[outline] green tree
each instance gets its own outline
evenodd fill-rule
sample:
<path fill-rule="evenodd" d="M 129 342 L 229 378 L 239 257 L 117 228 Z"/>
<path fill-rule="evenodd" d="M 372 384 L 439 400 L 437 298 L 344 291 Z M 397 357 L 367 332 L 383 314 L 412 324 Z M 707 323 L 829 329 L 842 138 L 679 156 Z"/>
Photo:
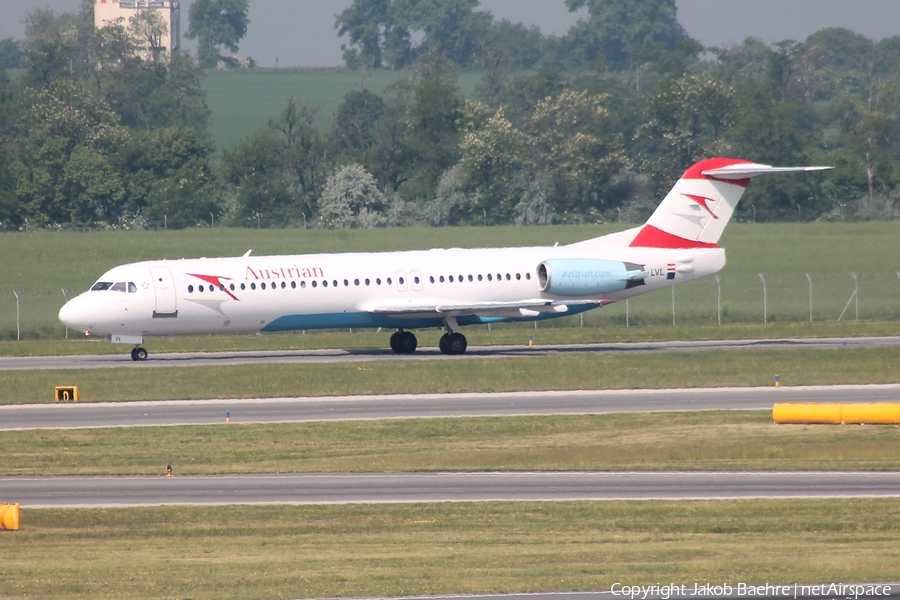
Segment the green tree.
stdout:
<path fill-rule="evenodd" d="M 27 15 L 24 45 L 25 55 L 24 59 L 26 71 L 24 78 L 25 85 L 36 88 L 47 85 L 60 79 L 79 81 L 85 80 L 90 66 L 90 52 L 94 30 L 92 13 L 67 14 L 55 15 L 51 9 L 38 8 Z"/>
<path fill-rule="evenodd" d="M 24 54 L 19 41 L 9 37 L 0 40 L 0 66 L 10 69 L 21 68 L 24 63 Z"/>
<path fill-rule="evenodd" d="M 677 22 L 675 0 L 565 0 L 566 5 L 571 13 L 586 7 L 590 17 L 586 20 L 580 20 L 572 27 L 567 35 L 578 46 L 586 61 L 592 62 L 601 57 L 615 70 L 632 71 L 638 67 L 638 54 L 651 44 L 657 43 L 669 51 L 677 51 L 679 43 L 688 37 L 682 26 Z"/>
<path fill-rule="evenodd" d="M 133 132 L 122 149 L 116 156 L 116 167 L 121 174 L 126 192 L 122 213 L 124 219 L 134 222 L 148 220 L 159 227 L 176 228 L 192 226 L 210 221 L 210 212 L 218 216 L 221 211 L 217 204 L 218 188 L 211 161 L 211 149 L 208 142 L 193 129 L 181 126 Z"/>
<path fill-rule="evenodd" d="M 664 187 L 671 184 L 692 164 L 701 159 L 728 153 L 727 145 L 721 143 L 721 135 L 731 123 L 731 118 L 736 106 L 735 94 L 733 89 L 717 80 L 704 75 L 698 75 L 675 80 L 666 79 L 660 83 L 659 90 L 651 99 L 647 108 L 646 121 L 636 133 L 642 147 L 643 171 Z"/>
<path fill-rule="evenodd" d="M 315 110 L 296 102 L 291 98 L 278 119 L 270 119 L 266 126 L 236 147 L 223 153 L 223 179 L 229 186 L 229 191 L 234 200 L 227 219 L 233 224 L 244 225 L 266 222 L 273 225 L 286 225 L 303 223 L 305 218 L 317 214 L 317 197 L 330 165 L 327 153 L 327 146 L 315 126 Z"/>
<path fill-rule="evenodd" d="M 383 40 L 392 37 L 393 25 L 389 18 L 390 0 L 354 0 L 352 5 L 337 15 L 334 28 L 338 30 L 338 36 L 349 36 L 350 46 L 342 44 L 343 57 L 348 67 L 353 68 L 365 67 L 380 68 L 383 63 Z"/>
<path fill-rule="evenodd" d="M 92 96 L 77 84 L 67 81 L 59 81 L 39 91 L 26 90 L 25 101 L 30 107 L 25 111 L 22 124 L 28 132 L 22 143 L 22 150 L 11 166 L 19 208 L 19 216 L 35 223 L 117 222 L 119 202 L 122 196 L 111 187 L 106 187 L 101 181 L 104 177 L 111 178 L 109 160 L 124 144 L 129 134 L 127 129 L 119 125 L 117 116 L 103 100 Z M 92 206 L 91 193 L 100 193 L 99 201 Z M 85 174 L 79 174 L 79 169 L 86 170 Z"/>
<path fill-rule="evenodd" d="M 554 98 L 548 98 L 539 102 L 525 124 L 524 132 L 529 136 L 529 180 L 548 180 L 553 187 L 553 194 L 550 201 L 554 211 L 564 219 L 577 219 L 592 214 L 599 215 L 605 209 L 613 208 L 617 200 L 605 193 L 605 188 L 616 174 L 632 165 L 622 149 L 621 135 L 615 131 L 609 112 L 604 106 L 605 97 L 584 92 L 567 91 Z"/>
<path fill-rule="evenodd" d="M 375 126 L 384 115 L 385 107 L 384 99 L 378 95 L 368 90 L 356 91 L 354 90 L 345 95 L 343 101 L 337 108 L 332 128 L 332 136 L 340 152 L 352 162 L 359 162 L 364 166 L 369 165 L 371 149 L 376 144 L 375 133 Z"/>
<path fill-rule="evenodd" d="M 476 208 L 486 210 L 493 222 L 507 222 L 525 186 L 524 171 L 525 170 L 527 137 L 507 119 L 502 108 L 494 111 L 484 104 L 467 101 L 462 110 L 464 127 L 460 147 L 460 179 L 464 189 L 475 193 L 479 201 Z"/>
<path fill-rule="evenodd" d="M 413 92 L 413 99 L 407 109 L 405 130 L 399 158 L 403 193 L 408 198 L 431 199 L 441 174 L 457 162 L 459 137 L 458 124 L 462 102 L 456 82 L 456 75 L 451 64 L 433 52 L 422 58 L 417 66 L 417 80 Z"/>
<path fill-rule="evenodd" d="M 219 57 L 219 46 L 224 46 L 232 52 L 237 52 L 239 43 L 246 34 L 249 21 L 248 14 L 249 0 L 196 0 L 189 9 L 189 28 L 184 37 L 198 40 L 198 61 L 201 68 L 215 68 Z"/>

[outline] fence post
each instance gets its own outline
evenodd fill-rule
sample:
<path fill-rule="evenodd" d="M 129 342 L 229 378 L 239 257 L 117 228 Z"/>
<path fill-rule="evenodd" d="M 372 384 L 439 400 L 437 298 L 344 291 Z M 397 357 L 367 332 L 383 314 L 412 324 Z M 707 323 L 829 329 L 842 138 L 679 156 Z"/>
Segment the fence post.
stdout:
<path fill-rule="evenodd" d="M 67 303 L 69 289 L 63 288 L 61 290 L 64 297 L 64 304 Z M 65 330 L 65 339 L 68 339 L 68 328 L 66 325 Z"/>
<path fill-rule="evenodd" d="M 22 294 L 22 290 L 14 290 L 14 294 L 16 299 L 16 315 L 17 337 L 17 341 L 21 341 L 20 322 L 20 299 Z"/>
<path fill-rule="evenodd" d="M 674 327 L 676 325 L 675 310 L 675 287 L 674 284 L 671 288 L 672 302 L 672 323 Z"/>
<path fill-rule="evenodd" d="M 721 325 L 721 284 L 720 286 L 721 278 L 719 275 L 716 275 L 715 278 L 717 285 L 717 321 L 718 325 Z"/>
<path fill-rule="evenodd" d="M 812 323 L 813 321 L 813 310 L 812 305 L 813 307 L 812 292 L 812 281 L 811 277 L 807 272 L 806 277 L 809 282 L 809 322 Z"/>
<path fill-rule="evenodd" d="M 764 311 L 763 309 L 764 324 L 767 324 L 767 299 L 766 280 L 764 276 L 760 272 L 759 277 L 762 282 L 763 287 L 763 291 Z"/>

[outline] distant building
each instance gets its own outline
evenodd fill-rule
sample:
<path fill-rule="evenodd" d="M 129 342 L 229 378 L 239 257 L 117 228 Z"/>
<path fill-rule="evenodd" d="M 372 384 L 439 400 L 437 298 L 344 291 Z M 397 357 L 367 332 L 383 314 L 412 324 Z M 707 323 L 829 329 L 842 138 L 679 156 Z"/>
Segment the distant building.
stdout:
<path fill-rule="evenodd" d="M 153 42 L 145 39 L 148 51 L 153 50 L 155 45 L 169 53 L 180 48 L 180 8 L 178 0 L 94 0 L 94 23 L 96 28 L 102 28 L 110 22 L 114 22 L 121 17 L 127 26 L 132 17 L 142 10 L 150 10 L 159 15 L 161 21 L 165 26 L 165 35 L 159 36 L 157 41 Z"/>

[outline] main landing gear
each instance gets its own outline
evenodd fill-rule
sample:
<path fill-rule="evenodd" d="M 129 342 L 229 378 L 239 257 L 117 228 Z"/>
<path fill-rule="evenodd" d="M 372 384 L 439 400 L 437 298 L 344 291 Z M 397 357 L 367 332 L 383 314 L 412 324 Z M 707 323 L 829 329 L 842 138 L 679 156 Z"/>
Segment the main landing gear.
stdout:
<path fill-rule="evenodd" d="M 148 352 L 142 347 L 135 347 L 131 352 L 131 357 L 133 361 L 143 361 L 147 360 L 148 356 Z"/>
<path fill-rule="evenodd" d="M 465 336 L 461 333 L 452 331 L 444 334 L 440 339 L 439 346 L 441 353 L 448 355 L 461 355 L 467 350 L 467 341 Z M 393 351 L 398 354 L 411 354 L 417 349 L 417 340 L 414 334 L 408 331 L 398 330 L 390 336 L 390 346 Z"/>
<path fill-rule="evenodd" d="M 411 354 L 417 349 L 417 339 L 413 333 L 406 331 L 399 330 L 390 336 L 390 346 L 393 351 L 398 354 Z"/>
<path fill-rule="evenodd" d="M 447 333 L 442 336 L 439 341 L 439 349 L 443 354 L 452 355 L 461 355 L 466 351 L 467 345 L 467 341 L 464 335 L 458 332 Z"/>

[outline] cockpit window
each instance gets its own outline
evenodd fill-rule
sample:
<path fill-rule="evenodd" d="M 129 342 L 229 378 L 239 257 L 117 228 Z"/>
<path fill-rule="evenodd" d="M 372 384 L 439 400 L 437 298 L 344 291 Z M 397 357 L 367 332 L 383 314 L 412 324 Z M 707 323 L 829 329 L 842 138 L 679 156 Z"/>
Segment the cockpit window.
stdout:
<path fill-rule="evenodd" d="M 131 293 L 135 293 L 137 292 L 137 288 L 134 282 L 128 282 L 128 292 Z"/>
<path fill-rule="evenodd" d="M 127 286 L 125 282 L 115 282 L 110 289 L 110 291 L 121 292 L 126 292 L 127 290 Z"/>
<path fill-rule="evenodd" d="M 108 290 L 113 284 L 110 282 L 98 282 L 93 285 L 90 291 L 101 291 Z"/>

